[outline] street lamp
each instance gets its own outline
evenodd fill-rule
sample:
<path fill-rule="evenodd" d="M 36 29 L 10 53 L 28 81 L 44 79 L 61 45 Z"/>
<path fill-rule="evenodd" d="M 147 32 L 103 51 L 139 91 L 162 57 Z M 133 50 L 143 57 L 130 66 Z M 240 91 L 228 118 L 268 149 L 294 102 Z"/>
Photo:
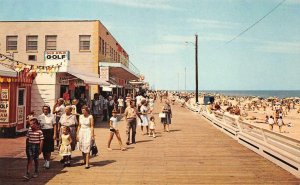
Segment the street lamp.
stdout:
<path fill-rule="evenodd" d="M 198 103 L 198 36 L 199 35 L 195 34 L 195 43 L 191 42 L 184 42 L 186 43 L 190 43 L 194 45 L 195 47 L 195 87 L 196 85 L 195 89 L 196 103 Z"/>

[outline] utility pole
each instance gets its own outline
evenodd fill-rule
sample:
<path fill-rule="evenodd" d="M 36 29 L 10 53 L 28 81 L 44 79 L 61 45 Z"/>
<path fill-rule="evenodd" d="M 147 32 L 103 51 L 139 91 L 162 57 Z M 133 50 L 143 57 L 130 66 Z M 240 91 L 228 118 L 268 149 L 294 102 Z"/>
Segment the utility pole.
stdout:
<path fill-rule="evenodd" d="M 196 87 L 195 92 L 196 99 L 196 103 L 198 103 L 198 36 L 199 35 L 195 34 L 195 83 Z"/>

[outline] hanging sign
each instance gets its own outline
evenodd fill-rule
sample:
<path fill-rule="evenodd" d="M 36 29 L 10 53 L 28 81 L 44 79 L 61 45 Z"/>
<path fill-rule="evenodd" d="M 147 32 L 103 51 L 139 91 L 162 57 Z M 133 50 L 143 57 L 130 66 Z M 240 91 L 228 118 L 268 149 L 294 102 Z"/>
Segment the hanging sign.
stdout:
<path fill-rule="evenodd" d="M 9 122 L 9 101 L 0 101 L 0 122 Z"/>
<path fill-rule="evenodd" d="M 70 52 L 68 51 L 45 51 L 44 58 L 45 61 L 49 61 L 62 62 L 68 60 L 66 61 L 70 60 Z"/>
<path fill-rule="evenodd" d="M 106 92 L 111 92 L 112 90 L 112 88 L 107 86 L 103 86 L 102 90 Z"/>
<path fill-rule="evenodd" d="M 107 81 L 109 81 L 109 67 L 100 67 L 100 79 Z"/>
<path fill-rule="evenodd" d="M 9 95 L 8 91 L 9 93 L 8 89 L 2 89 L 1 92 L 1 100 L 8 100 Z"/>
<path fill-rule="evenodd" d="M 18 122 L 23 122 L 24 120 L 24 106 L 21 106 L 17 108 L 18 118 Z"/>

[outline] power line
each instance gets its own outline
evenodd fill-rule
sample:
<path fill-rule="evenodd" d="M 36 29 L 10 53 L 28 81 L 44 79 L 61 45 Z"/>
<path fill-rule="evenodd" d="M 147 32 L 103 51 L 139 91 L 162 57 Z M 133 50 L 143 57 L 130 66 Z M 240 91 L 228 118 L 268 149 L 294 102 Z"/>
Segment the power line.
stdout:
<path fill-rule="evenodd" d="M 257 24 L 260 22 L 274 11 L 283 4 L 286 0 L 283 0 L 279 3 L 266 14 L 261 18 L 247 28 L 233 38 L 225 43 L 224 45 L 227 45 L 232 42 L 236 39 L 241 36 L 252 28 Z"/>

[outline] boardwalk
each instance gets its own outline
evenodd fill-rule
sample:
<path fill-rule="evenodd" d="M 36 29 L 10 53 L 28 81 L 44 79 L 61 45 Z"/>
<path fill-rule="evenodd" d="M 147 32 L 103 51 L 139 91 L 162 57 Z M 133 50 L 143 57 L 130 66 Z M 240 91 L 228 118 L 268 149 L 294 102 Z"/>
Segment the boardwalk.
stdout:
<path fill-rule="evenodd" d="M 118 149 L 117 140 L 114 139 L 112 145 L 113 151 L 106 151 L 106 144 L 108 136 L 108 131 L 103 123 L 97 126 L 96 133 L 97 146 L 102 150 L 100 155 L 91 159 L 91 168 L 87 170 L 82 166 L 79 165 L 80 154 L 78 151 L 74 152 L 73 157 L 74 163 L 72 167 L 63 169 L 58 161 L 59 159 L 55 153 L 55 159 L 50 170 L 41 169 L 40 176 L 37 178 L 25 183 L 21 177 L 24 173 L 25 165 L 24 153 L 19 150 L 15 150 L 15 154 L 12 152 L 0 152 L 1 156 L 0 163 L 1 167 L 0 176 L 0 184 L 79 184 L 83 185 L 88 184 L 299 184 L 300 180 L 279 167 L 244 147 L 226 135 L 214 128 L 198 115 L 192 113 L 185 109 L 175 105 L 173 108 L 174 116 L 173 123 L 170 133 L 162 132 L 162 126 L 157 124 L 158 137 L 155 139 L 146 135 L 142 136 L 139 127 L 137 134 L 137 145 L 130 145 L 128 151 L 123 152 Z M 125 141 L 125 129 L 124 124 L 121 128 L 123 141 Z M 1 150 L 5 150 L 2 138 L 1 143 Z M 156 114 L 159 110 L 156 107 Z M 5 141 L 10 142 L 13 140 L 6 140 Z M 22 142 L 25 140 L 17 139 Z M 12 155 L 18 155 L 14 158 Z"/>

